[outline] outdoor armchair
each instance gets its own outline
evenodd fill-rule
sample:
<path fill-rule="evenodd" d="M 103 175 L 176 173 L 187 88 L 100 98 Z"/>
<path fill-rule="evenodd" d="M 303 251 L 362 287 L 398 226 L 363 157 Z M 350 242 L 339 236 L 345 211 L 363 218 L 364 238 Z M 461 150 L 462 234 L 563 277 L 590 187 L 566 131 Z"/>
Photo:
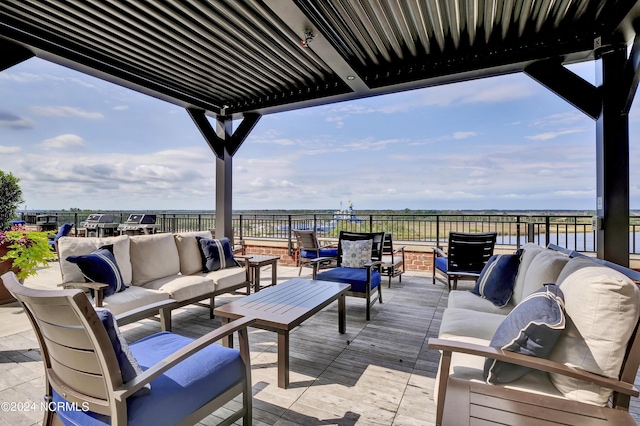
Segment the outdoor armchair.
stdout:
<path fill-rule="evenodd" d="M 391 278 L 398 276 L 401 282 L 401 276 L 405 271 L 405 259 L 404 246 L 393 247 L 393 238 L 391 233 L 385 233 L 383 244 L 381 272 L 389 277 L 388 287 L 391 288 Z"/>
<path fill-rule="evenodd" d="M 313 279 L 351 284 L 351 288 L 347 295 L 366 299 L 366 320 L 369 321 L 371 305 L 377 300 L 382 304 L 381 285 L 381 274 L 379 270 L 382 264 L 382 248 L 384 233 L 360 233 L 341 231 L 339 237 L 337 263 L 337 267 L 318 273 L 319 266 L 326 258 L 315 258 L 310 262 L 314 266 Z"/>
<path fill-rule="evenodd" d="M 299 271 L 298 275 L 300 275 L 303 266 L 311 266 L 310 264 L 311 260 L 321 257 L 326 259 L 323 264 L 328 264 L 332 262 L 337 258 L 338 252 L 338 248 L 334 245 L 321 245 L 319 241 L 315 230 L 292 230 L 295 236 L 297 244 L 297 263 L 299 267 Z"/>
<path fill-rule="evenodd" d="M 22 286 L 12 272 L 0 276 L 6 288 L 21 302 L 39 341 L 46 374 L 45 401 L 50 403 L 43 420 L 44 425 L 60 424 L 103 425 L 156 425 L 195 424 L 236 397 L 242 395 L 239 408 L 229 414 L 224 424 L 230 424 L 242 418 L 245 425 L 251 424 L 252 412 L 251 376 L 247 328 L 255 319 L 245 318 L 231 322 L 195 340 L 168 332 L 157 333 L 128 345 L 119 333 L 117 322 L 121 316 L 113 316 L 109 310 L 95 310 L 81 290 L 38 290 Z M 236 350 L 212 343 L 238 331 L 241 349 Z"/>
<path fill-rule="evenodd" d="M 477 280 L 484 266 L 493 254 L 494 249 L 497 236 L 497 232 L 481 233 L 469 233 L 449 232 L 448 248 L 446 253 L 438 247 L 434 247 L 433 252 L 433 284 L 435 284 L 436 276 L 436 272 L 440 272 L 446 276 L 449 290 L 457 288 L 457 282 L 459 278 L 463 278 Z"/>

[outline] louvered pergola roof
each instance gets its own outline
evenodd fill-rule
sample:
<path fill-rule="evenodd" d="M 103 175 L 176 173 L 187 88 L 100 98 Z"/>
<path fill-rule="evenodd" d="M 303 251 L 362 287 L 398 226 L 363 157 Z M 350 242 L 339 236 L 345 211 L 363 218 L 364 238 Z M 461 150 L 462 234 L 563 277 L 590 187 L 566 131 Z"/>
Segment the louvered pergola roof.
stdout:
<path fill-rule="evenodd" d="M 207 115 L 240 117 L 247 113 L 264 114 L 469 79 L 522 71 L 526 66 L 541 59 L 554 58 L 566 63 L 593 59 L 599 50 L 634 38 L 632 22 L 638 14 L 637 1 L 619 0 L 189 0 L 3 0 L 0 4 L 0 51 L 11 52 L 5 62 L 19 57 L 23 46 L 38 56 L 184 107 L 205 110 Z"/>

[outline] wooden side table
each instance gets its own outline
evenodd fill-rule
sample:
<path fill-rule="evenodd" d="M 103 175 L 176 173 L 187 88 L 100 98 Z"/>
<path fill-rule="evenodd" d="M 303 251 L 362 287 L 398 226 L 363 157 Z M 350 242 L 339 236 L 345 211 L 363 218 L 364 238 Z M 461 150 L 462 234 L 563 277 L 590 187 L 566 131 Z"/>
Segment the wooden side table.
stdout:
<path fill-rule="evenodd" d="M 261 288 L 260 283 L 260 268 L 265 266 L 272 265 L 272 286 L 275 286 L 277 283 L 277 263 L 281 256 L 258 255 L 254 255 L 250 254 L 246 256 L 252 256 L 248 259 L 249 267 L 250 279 L 254 286 L 254 292 L 258 292 Z"/>

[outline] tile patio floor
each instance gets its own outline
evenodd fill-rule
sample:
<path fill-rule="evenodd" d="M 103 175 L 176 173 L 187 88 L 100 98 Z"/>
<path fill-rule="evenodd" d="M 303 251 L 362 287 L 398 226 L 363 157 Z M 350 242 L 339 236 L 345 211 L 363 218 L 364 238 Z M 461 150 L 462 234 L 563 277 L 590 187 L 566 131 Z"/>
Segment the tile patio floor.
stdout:
<path fill-rule="evenodd" d="M 375 305 L 370 323 L 365 321 L 364 299 L 347 298 L 347 334 L 339 335 L 337 328 L 337 303 L 332 304 L 294 330 L 291 335 L 291 386 L 286 391 L 277 387 L 276 361 L 277 357 L 276 333 L 251 328 L 249 335 L 251 354 L 255 425 L 433 425 L 435 416 L 435 406 L 432 397 L 439 352 L 427 349 L 427 338 L 437 336 L 448 293 L 442 283 L 432 286 L 430 275 L 423 273 L 406 273 L 400 282 L 394 278 L 390 290 L 383 279 L 383 304 Z M 41 401 L 44 383 L 44 375 L 35 337 L 19 306 L 13 304 L 0 306 L 0 402 Z M 196 338 L 221 325 L 219 319 L 209 319 L 208 309 L 200 306 L 189 306 L 173 312 L 173 332 Z M 0 424 L 21 425 L 39 424 L 42 419 L 42 411 L 0 412 Z M 122 328 L 125 337 L 131 341 L 159 331 L 159 320 L 148 319 Z M 27 286 L 50 287 L 59 281 L 60 275 L 55 264 L 43 271 L 35 278 L 27 281 Z M 297 276 L 297 268 L 278 267 L 279 282 Z M 217 424 L 223 408 L 202 421 L 206 425 Z M 631 409 L 637 422 L 640 417 L 640 403 L 634 398 Z M 222 304 L 241 296 L 219 296 L 215 303 Z M 271 278 L 266 270 L 262 275 L 265 285 Z M 471 283 L 462 282 L 460 288 L 470 287 Z M 236 406 L 239 402 L 233 401 L 226 406 Z"/>

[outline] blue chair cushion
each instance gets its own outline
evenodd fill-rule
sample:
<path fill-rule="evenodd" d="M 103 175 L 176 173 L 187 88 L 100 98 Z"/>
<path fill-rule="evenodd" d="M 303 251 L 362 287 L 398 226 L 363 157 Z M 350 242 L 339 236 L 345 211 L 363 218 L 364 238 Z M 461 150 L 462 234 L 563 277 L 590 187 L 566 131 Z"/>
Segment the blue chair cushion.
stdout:
<path fill-rule="evenodd" d="M 70 230 L 73 225 L 69 223 L 66 223 L 61 226 L 53 240 L 48 241 L 49 245 L 53 247 L 55 246 L 55 242 L 60 238 L 69 234 Z"/>
<path fill-rule="evenodd" d="M 196 237 L 201 253 L 203 265 L 203 272 L 209 272 L 227 268 L 227 267 L 238 266 L 234 258 L 231 244 L 229 238 L 212 239 L 200 237 Z"/>
<path fill-rule="evenodd" d="M 104 297 L 126 290 L 123 279 L 113 254 L 113 245 L 105 245 L 87 255 L 73 256 L 69 256 L 65 259 L 70 262 L 78 265 L 86 281 L 107 284 L 109 287 L 104 289 Z"/>
<path fill-rule="evenodd" d="M 351 292 L 366 292 L 367 278 L 367 269 L 351 268 L 337 267 L 318 274 L 315 279 L 320 280 L 345 283 L 351 284 Z M 380 285 L 381 280 L 381 276 L 378 271 L 372 270 L 371 283 L 371 289 L 373 289 Z"/>
<path fill-rule="evenodd" d="M 495 255 L 490 258 L 480 274 L 472 291 L 473 293 L 490 301 L 495 305 L 499 307 L 505 306 L 509 301 L 512 295 L 519 266 L 522 251 L 512 255 Z"/>
<path fill-rule="evenodd" d="M 128 425 L 175 425 L 191 413 L 242 380 L 244 368 L 238 350 L 212 344 L 167 371 L 162 375 L 151 382 L 152 391 L 149 395 L 127 399 Z M 192 339 L 164 331 L 142 339 L 130 345 L 131 350 L 144 371 L 181 348 L 190 343 Z M 58 413 L 64 424 L 88 426 L 110 424 L 110 417 L 90 412 L 84 412 L 80 409 L 74 410 L 64 410 L 65 400 L 54 391 L 53 401 Z"/>
<path fill-rule="evenodd" d="M 318 257 L 337 257 L 338 253 L 338 248 L 329 248 L 325 249 L 320 249 L 320 255 L 318 256 L 316 251 L 313 251 L 301 250 L 300 255 L 301 258 L 314 259 Z"/>
<path fill-rule="evenodd" d="M 115 319 L 111 311 L 105 308 L 97 307 L 95 310 L 98 317 L 104 325 L 115 352 L 122 376 L 123 383 L 127 383 L 143 372 L 130 349 L 128 344 L 122 335 Z M 148 384 L 136 392 L 133 396 L 139 396 L 148 394 L 152 388 Z"/>
<path fill-rule="evenodd" d="M 537 357 L 546 358 L 554 347 L 565 326 L 564 303 L 564 296 L 559 287 L 553 284 L 546 284 L 543 288 L 531 294 L 521 301 L 509 314 L 498 327 L 490 343 L 492 347 Z M 506 383 L 516 380 L 529 372 L 530 368 L 487 358 L 484 364 L 484 379 L 491 384 Z"/>
<path fill-rule="evenodd" d="M 439 270 L 445 273 L 447 273 L 447 269 L 448 261 L 447 257 L 436 257 L 435 262 L 435 267 Z"/>

